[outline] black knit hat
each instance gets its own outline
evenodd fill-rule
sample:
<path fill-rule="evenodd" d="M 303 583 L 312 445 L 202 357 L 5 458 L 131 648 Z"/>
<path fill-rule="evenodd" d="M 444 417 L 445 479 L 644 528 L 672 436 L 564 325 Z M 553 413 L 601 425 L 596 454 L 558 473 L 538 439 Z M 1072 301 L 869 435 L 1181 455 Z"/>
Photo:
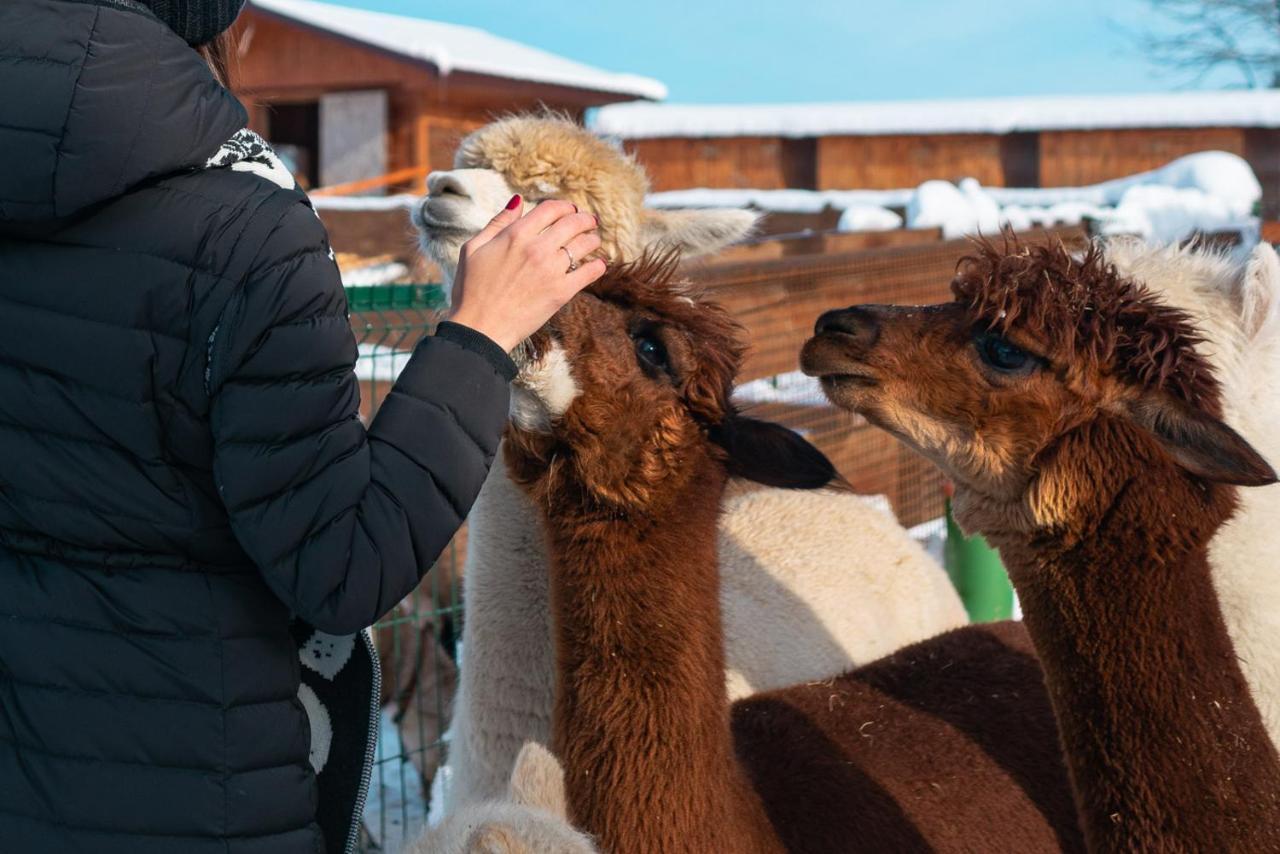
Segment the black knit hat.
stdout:
<path fill-rule="evenodd" d="M 143 5 L 149 7 L 154 14 L 190 45 L 198 46 L 208 43 L 230 27 L 247 0 L 137 0 Z"/>

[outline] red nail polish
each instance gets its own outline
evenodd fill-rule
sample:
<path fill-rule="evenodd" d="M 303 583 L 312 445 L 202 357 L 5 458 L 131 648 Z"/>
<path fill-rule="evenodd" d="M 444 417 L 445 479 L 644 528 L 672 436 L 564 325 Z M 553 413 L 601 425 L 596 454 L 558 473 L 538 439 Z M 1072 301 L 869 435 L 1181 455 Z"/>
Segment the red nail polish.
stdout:
<path fill-rule="evenodd" d="M 505 208 L 507 210 L 514 210 L 519 206 L 521 199 L 521 195 L 517 194 L 511 197 Z"/>
<path fill-rule="evenodd" d="M 575 213 L 579 213 L 579 209 L 577 205 L 575 203 L 573 206 Z"/>
<path fill-rule="evenodd" d="M 599 225 L 599 220 L 598 216 L 593 215 L 593 218 L 598 229 Z"/>

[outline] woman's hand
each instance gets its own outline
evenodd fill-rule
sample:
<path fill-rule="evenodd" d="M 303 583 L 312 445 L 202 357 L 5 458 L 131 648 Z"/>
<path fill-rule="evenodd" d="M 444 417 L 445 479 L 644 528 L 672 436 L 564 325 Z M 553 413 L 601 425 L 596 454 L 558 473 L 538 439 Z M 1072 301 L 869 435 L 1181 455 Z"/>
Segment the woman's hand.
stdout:
<path fill-rule="evenodd" d="M 607 268 L 603 260 L 581 261 L 600 246 L 596 217 L 580 212 L 569 202 L 547 200 L 523 217 L 523 201 L 518 194 L 483 230 L 463 246 L 454 285 L 452 321 L 482 332 L 509 353 L 545 324 L 575 294 L 602 276 Z M 578 262 L 577 270 L 569 271 L 570 256 Z"/>

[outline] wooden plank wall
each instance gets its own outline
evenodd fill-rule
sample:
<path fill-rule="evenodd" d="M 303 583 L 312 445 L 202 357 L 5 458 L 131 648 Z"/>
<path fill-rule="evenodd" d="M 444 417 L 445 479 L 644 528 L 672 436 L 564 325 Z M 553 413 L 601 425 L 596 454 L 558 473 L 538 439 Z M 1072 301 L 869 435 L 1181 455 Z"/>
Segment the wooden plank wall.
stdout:
<path fill-rule="evenodd" d="M 1004 186 L 1001 136 L 995 135 L 957 135 L 832 136 L 817 139 L 817 189 L 889 189 L 913 187 L 929 179 L 957 180 L 967 176 L 976 177 L 983 185 Z"/>
<path fill-rule="evenodd" d="M 789 140 L 773 137 L 736 137 L 709 140 L 695 139 L 644 139 L 627 142 L 626 149 L 637 157 L 649 173 L 654 191 L 693 187 L 772 189 L 814 187 L 814 140 Z"/>
<path fill-rule="evenodd" d="M 1100 130 L 1082 131 L 1046 131 L 1040 133 L 1040 186 L 1078 186 L 1130 175 L 1159 167 L 1181 156 L 1207 150 L 1220 150 L 1246 156 L 1245 130 L 1241 128 L 1209 128 L 1179 129 Z"/>

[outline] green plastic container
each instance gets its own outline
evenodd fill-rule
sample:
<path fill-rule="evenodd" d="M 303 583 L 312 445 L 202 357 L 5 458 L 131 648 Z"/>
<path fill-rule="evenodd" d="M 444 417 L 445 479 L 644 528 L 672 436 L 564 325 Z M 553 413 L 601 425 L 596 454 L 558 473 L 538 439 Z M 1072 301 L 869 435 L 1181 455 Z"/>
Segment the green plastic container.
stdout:
<path fill-rule="evenodd" d="M 1012 587 L 998 554 L 981 536 L 965 537 L 954 520 L 950 499 L 946 503 L 946 518 L 947 534 L 944 555 L 946 569 L 964 604 L 971 621 L 976 623 L 1003 620 L 1012 618 L 1014 597 Z"/>

